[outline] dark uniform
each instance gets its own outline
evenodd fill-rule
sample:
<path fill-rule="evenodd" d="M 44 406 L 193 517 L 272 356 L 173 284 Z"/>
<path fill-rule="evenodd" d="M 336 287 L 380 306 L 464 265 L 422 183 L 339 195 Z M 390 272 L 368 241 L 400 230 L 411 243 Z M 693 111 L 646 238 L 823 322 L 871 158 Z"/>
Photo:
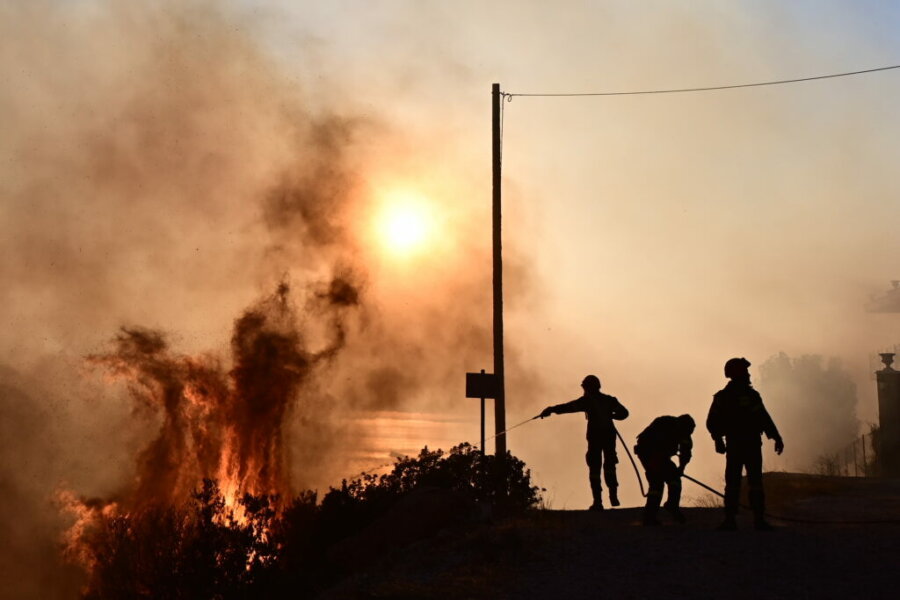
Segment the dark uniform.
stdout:
<path fill-rule="evenodd" d="M 589 477 L 593 500 L 592 510 L 603 510 L 601 474 L 609 489 L 610 501 L 613 506 L 618 506 L 616 467 L 617 460 L 616 449 L 616 430 L 611 420 L 622 420 L 628 417 L 628 410 L 614 397 L 600 392 L 600 381 L 594 376 L 588 375 L 582 383 L 585 394 L 581 397 L 563 404 L 547 407 L 541 414 L 541 418 L 554 414 L 584 412 L 588 421 L 587 434 L 588 449 L 586 455 L 586 461 L 589 468 Z"/>
<path fill-rule="evenodd" d="M 644 468 L 649 487 L 645 507 L 643 519 L 645 524 L 658 525 L 656 517 L 662 498 L 664 486 L 668 485 L 668 496 L 665 507 L 677 522 L 684 522 L 685 518 L 680 510 L 681 484 L 681 476 L 692 455 L 692 436 L 695 426 L 694 420 L 688 415 L 676 416 L 662 416 L 655 419 L 637 438 L 637 444 L 634 449 Z M 670 458 L 677 454 L 680 462 L 677 467 Z"/>
<path fill-rule="evenodd" d="M 715 442 L 717 452 L 726 454 L 725 489 L 725 507 L 726 519 L 721 528 L 732 529 L 736 528 L 735 516 L 738 512 L 742 474 L 746 468 L 750 503 L 754 513 L 755 523 L 758 528 L 766 529 L 770 526 L 764 520 L 765 508 L 762 478 L 762 433 L 775 441 L 775 450 L 780 454 L 783 447 L 782 439 L 758 392 L 752 386 L 747 368 L 751 364 L 745 359 L 730 359 L 726 365 L 726 375 L 732 379 L 724 388 L 715 394 L 707 419 L 707 428 Z"/>

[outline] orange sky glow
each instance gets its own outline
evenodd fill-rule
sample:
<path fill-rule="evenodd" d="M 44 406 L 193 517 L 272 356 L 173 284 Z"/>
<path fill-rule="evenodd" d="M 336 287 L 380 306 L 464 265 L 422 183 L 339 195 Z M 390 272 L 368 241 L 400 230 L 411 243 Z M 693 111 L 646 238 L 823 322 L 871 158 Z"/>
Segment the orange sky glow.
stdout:
<path fill-rule="evenodd" d="M 721 85 L 845 71 L 897 63 L 899 9 L 877 2 L 643 3 L 585 3 L 400 1 L 394 2 L 138 2 L 6 2 L 0 13 L 0 71 L 7 82 L 0 97 L 0 269 L 6 333 L 0 345 L 0 376 L 52 422 L 55 447 L 71 449 L 47 463 L 46 480 L 63 481 L 89 495 L 113 494 L 133 478 L 134 457 L 159 428 L 160 415 L 133 409 L 125 390 L 84 371 L 84 356 L 103 350 L 124 324 L 164 330 L 174 351 L 228 365 L 233 324 L 243 310 L 287 280 L 303 340 L 315 351 L 327 345 L 335 324 L 309 309 L 335 275 L 357 284 L 361 301 L 338 327 L 347 345 L 314 375 L 286 421 L 293 438 L 292 484 L 323 489 L 341 477 L 418 449 L 478 441 L 478 401 L 464 398 L 464 373 L 491 368 L 490 83 L 508 92 L 588 92 Z M 856 384 L 860 432 L 877 420 L 873 376 L 877 354 L 900 342 L 898 316 L 865 312 L 865 303 L 895 280 L 900 187 L 895 165 L 900 75 L 891 72 L 790 86 L 664 96 L 556 99 L 517 97 L 503 105 L 503 158 L 507 421 L 511 425 L 579 395 L 583 376 L 594 372 L 632 414 L 619 428 L 630 441 L 657 415 L 689 413 L 702 423 L 728 357 L 747 356 L 756 381 L 761 363 L 780 352 L 838 359 Z M 589 505 L 581 415 L 532 422 L 509 434 L 509 449 L 528 464 L 556 509 Z M 699 479 L 719 483 L 722 464 L 700 426 L 692 471 Z M 619 465 L 625 505 L 641 502 L 624 453 Z M 785 421 L 786 454 L 765 456 L 768 468 L 793 469 L 791 426 Z M 790 411 L 776 405 L 768 408 L 777 422 Z"/>

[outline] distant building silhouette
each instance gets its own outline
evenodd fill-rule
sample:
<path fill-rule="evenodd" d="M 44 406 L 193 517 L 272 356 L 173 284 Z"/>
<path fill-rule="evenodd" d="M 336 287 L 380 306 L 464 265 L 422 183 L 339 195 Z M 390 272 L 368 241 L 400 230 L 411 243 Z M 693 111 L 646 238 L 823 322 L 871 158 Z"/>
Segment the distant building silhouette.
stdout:
<path fill-rule="evenodd" d="M 894 370 L 892 366 L 894 353 L 883 353 L 881 355 L 885 368 L 876 372 L 879 408 L 879 444 L 877 458 L 881 475 L 891 477 L 900 477 L 900 371 Z"/>

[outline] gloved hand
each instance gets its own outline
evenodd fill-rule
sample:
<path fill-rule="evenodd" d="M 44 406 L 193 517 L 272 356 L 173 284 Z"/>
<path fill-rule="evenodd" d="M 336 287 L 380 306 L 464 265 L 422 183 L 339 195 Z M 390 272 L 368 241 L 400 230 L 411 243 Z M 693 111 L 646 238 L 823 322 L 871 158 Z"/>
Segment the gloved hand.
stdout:
<path fill-rule="evenodd" d="M 775 440 L 774 448 L 776 453 L 777 454 L 779 455 L 783 453 L 784 447 L 783 439 L 779 438 Z"/>
<path fill-rule="evenodd" d="M 552 408 L 548 407 L 547 407 L 540 413 L 539 417 L 542 419 L 548 417 L 553 414 Z"/>
<path fill-rule="evenodd" d="M 679 464 L 678 469 L 679 475 L 683 475 L 686 467 L 686 464 Z"/>
<path fill-rule="evenodd" d="M 720 437 L 715 439 L 715 451 L 720 454 L 725 454 L 726 448 L 725 442 L 723 438 Z"/>

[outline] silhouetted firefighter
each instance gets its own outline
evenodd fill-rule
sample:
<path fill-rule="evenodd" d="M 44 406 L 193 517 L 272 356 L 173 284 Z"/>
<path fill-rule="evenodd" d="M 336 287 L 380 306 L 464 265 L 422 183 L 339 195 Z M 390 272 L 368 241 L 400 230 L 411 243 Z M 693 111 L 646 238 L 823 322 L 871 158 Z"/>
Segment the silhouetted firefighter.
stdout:
<path fill-rule="evenodd" d="M 716 453 L 726 454 L 725 489 L 725 521 L 720 525 L 719 530 L 733 530 L 737 528 L 735 517 L 738 511 L 742 473 L 746 467 L 750 503 L 754 513 L 754 524 L 757 529 L 767 530 L 772 528 L 765 520 L 765 507 L 762 474 L 761 434 L 765 433 L 769 439 L 773 439 L 776 453 L 781 454 L 784 447 L 783 441 L 759 394 L 751 385 L 748 368 L 751 363 L 744 358 L 732 358 L 725 363 L 724 375 L 731 380 L 726 387 L 715 394 L 707 420 L 707 428 L 715 443 Z"/>
<path fill-rule="evenodd" d="M 686 519 L 680 510 L 681 484 L 681 476 L 692 455 L 692 441 L 691 436 L 695 428 L 695 423 L 691 415 L 663 416 L 657 418 L 637 436 L 637 444 L 634 449 L 644 468 L 649 487 L 643 517 L 644 525 L 660 525 L 656 516 L 661 503 L 664 486 L 668 486 L 668 497 L 664 506 L 676 522 L 684 523 Z M 677 454 L 680 462 L 677 467 L 670 458 Z"/>
<path fill-rule="evenodd" d="M 628 410 L 614 397 L 600 392 L 601 384 L 599 378 L 594 375 L 587 375 L 581 383 L 585 395 L 566 403 L 545 408 L 539 416 L 544 418 L 554 414 L 562 414 L 578 412 L 584 412 L 588 421 L 587 432 L 588 449 L 586 455 L 593 501 L 590 510 L 603 510 L 601 472 L 609 491 L 610 502 L 612 506 L 619 506 L 617 491 L 616 465 L 617 461 L 616 448 L 616 433 L 612 420 L 622 420 L 628 417 Z"/>

